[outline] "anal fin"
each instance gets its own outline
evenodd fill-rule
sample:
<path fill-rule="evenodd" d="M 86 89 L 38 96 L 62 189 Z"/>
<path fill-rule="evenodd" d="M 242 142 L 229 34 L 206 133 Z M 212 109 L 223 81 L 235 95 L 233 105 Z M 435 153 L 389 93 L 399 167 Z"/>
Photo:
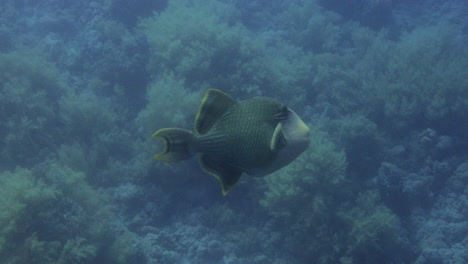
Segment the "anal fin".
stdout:
<path fill-rule="evenodd" d="M 199 159 L 200 166 L 204 171 L 213 176 L 220 182 L 223 196 L 227 195 L 232 189 L 241 177 L 242 171 L 239 170 L 220 161 L 211 159 L 206 155 L 201 155 Z"/>

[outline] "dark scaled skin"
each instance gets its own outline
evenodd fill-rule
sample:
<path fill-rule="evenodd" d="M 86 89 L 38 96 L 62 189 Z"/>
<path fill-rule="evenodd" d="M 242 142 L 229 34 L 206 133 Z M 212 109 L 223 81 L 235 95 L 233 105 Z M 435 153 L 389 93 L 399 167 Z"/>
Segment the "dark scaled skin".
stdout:
<path fill-rule="evenodd" d="M 197 150 L 202 153 L 206 154 L 210 159 L 221 160 L 243 171 L 268 166 L 274 160 L 275 152 L 270 149 L 270 142 L 275 128 L 279 121 L 287 117 L 287 108 L 277 100 L 267 98 L 258 97 L 243 101 L 231 107 L 225 114 L 221 116 L 208 133 L 199 136 Z"/>

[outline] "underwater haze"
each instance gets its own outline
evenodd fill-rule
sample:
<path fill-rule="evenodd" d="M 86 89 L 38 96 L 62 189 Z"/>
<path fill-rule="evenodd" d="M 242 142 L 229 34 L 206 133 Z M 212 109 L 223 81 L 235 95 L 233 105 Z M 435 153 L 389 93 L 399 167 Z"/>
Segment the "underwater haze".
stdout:
<path fill-rule="evenodd" d="M 101 0 L 1 0 L 0 10 L 0 263 L 9 264 L 319 264 L 465 264 L 468 260 L 468 0 Z M 191 129 L 204 92 L 210 88 L 219 89 L 239 101 L 258 96 L 274 97 L 295 111 L 310 129 L 310 144 L 306 151 L 286 167 L 264 177 L 243 176 L 229 194 L 224 197 L 217 179 L 204 172 L 195 158 L 176 163 L 166 163 L 152 159 L 161 149 L 161 143 L 150 136 L 159 129 L 169 127 Z"/>

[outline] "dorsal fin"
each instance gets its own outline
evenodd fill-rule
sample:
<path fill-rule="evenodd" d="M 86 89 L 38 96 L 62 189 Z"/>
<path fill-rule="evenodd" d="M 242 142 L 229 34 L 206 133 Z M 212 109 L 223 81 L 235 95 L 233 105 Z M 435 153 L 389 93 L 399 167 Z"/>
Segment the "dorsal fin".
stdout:
<path fill-rule="evenodd" d="M 200 155 L 199 159 L 199 163 L 202 169 L 209 174 L 213 176 L 220 182 L 223 196 L 227 195 L 235 185 L 238 181 L 241 176 L 242 172 L 239 170 L 231 166 L 220 161 L 211 159 L 206 155 Z"/>
<path fill-rule="evenodd" d="M 208 89 L 202 101 L 195 119 L 194 129 L 195 133 L 200 134 L 204 134 L 211 129 L 213 125 L 232 105 L 237 104 L 235 100 L 227 94 L 219 90 L 215 89 Z"/>

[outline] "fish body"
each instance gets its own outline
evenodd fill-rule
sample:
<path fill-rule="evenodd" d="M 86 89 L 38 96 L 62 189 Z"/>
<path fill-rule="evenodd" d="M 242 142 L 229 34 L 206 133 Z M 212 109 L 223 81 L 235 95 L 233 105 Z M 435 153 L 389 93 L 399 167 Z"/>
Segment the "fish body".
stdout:
<path fill-rule="evenodd" d="M 266 97 L 256 97 L 238 102 L 220 90 L 208 89 L 205 94 L 195 119 L 194 132 L 177 128 L 167 128 L 159 130 L 153 134 L 153 138 L 163 140 L 165 148 L 161 153 L 154 155 L 155 159 L 168 162 L 174 162 L 187 159 L 199 153 L 199 162 L 202 169 L 216 178 L 220 182 L 223 195 L 227 194 L 235 186 L 243 172 L 252 176 L 263 176 L 271 173 L 287 165 L 301 154 L 307 147 L 309 143 L 309 129 L 299 117 L 289 108 L 277 100 Z"/>

